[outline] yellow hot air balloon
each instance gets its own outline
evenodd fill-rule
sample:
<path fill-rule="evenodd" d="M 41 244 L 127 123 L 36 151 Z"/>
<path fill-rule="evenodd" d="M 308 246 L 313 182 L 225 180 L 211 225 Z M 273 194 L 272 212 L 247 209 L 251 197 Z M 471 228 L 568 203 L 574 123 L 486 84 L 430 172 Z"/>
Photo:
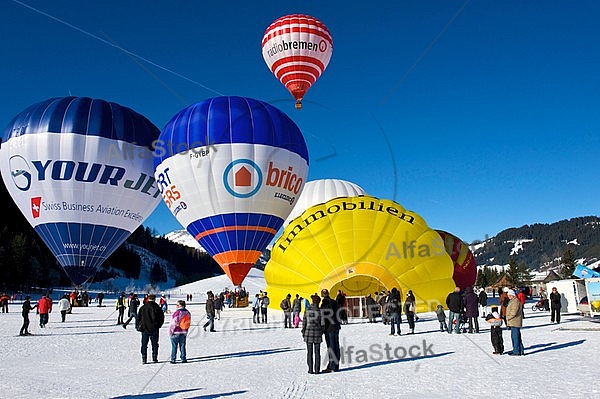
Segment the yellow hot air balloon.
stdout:
<path fill-rule="evenodd" d="M 306 298 L 324 288 L 333 293 L 340 289 L 350 296 L 363 296 L 383 289 L 389 290 L 396 286 L 402 293 L 412 290 L 417 298 L 417 311 L 431 311 L 440 303 L 445 305 L 445 297 L 456 287 L 453 278 L 454 265 L 439 234 L 428 226 L 422 217 L 393 201 L 369 196 L 358 196 L 333 199 L 309 208 L 287 226 L 272 248 L 271 257 L 265 269 L 267 288 L 270 298 L 283 298 L 289 293 L 298 293 Z"/>

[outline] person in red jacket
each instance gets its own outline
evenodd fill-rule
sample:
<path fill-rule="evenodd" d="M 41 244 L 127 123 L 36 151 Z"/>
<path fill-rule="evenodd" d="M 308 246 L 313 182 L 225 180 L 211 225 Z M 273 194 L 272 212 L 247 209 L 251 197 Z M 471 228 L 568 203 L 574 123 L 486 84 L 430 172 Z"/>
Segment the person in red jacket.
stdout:
<path fill-rule="evenodd" d="M 52 310 L 52 300 L 47 292 L 38 302 L 37 307 L 38 308 L 37 312 L 40 317 L 40 327 L 43 329 L 48 322 L 49 318 L 49 314 Z"/>
<path fill-rule="evenodd" d="M 520 289 L 517 295 L 518 300 L 521 302 L 522 308 L 523 310 L 526 300 L 526 296 L 524 292 L 524 290 Z M 524 313 L 524 311 L 522 317 L 525 318 Z"/>

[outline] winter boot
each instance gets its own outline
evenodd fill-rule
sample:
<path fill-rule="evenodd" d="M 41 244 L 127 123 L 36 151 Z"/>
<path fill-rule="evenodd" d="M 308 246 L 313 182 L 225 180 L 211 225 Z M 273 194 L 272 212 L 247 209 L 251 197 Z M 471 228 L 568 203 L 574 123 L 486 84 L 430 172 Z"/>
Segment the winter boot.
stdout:
<path fill-rule="evenodd" d="M 147 358 L 146 357 L 142 357 L 142 364 L 146 364 L 147 362 Z"/>

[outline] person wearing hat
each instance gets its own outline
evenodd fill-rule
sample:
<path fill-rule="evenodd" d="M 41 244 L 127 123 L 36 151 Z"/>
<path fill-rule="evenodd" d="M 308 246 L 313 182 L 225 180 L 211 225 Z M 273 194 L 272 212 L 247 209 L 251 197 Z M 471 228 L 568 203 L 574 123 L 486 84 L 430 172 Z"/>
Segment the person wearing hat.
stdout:
<path fill-rule="evenodd" d="M 507 293 L 509 300 L 506 310 L 506 322 L 511 332 L 511 339 L 513 348 L 509 355 L 514 356 L 521 356 L 525 355 L 521 334 L 521 330 L 523 319 L 523 307 L 514 290 L 509 289 Z"/>
<path fill-rule="evenodd" d="M 152 349 L 152 359 L 154 363 L 158 362 L 159 334 L 159 330 L 164 323 L 164 314 L 159 305 L 155 301 L 157 296 L 151 293 L 148 297 L 148 302 L 141 307 L 136 318 L 136 329 L 142 333 L 141 345 L 142 364 L 147 364 L 147 352 L 148 342 L 150 341 Z"/>

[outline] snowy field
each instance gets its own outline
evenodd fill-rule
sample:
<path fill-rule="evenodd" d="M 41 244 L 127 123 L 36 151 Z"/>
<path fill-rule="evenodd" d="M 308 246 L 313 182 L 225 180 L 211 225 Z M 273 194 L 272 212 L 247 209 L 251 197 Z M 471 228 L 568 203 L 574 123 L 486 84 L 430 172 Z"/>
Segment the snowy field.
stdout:
<path fill-rule="evenodd" d="M 600 324 L 576 315 L 564 315 L 561 325 L 550 325 L 548 312 L 532 312 L 529 305 L 522 333 L 527 356 L 518 357 L 492 355 L 488 326 L 484 325 L 480 334 L 449 335 L 440 332 L 434 313 L 419 314 L 415 335 L 390 336 L 387 325 L 366 323 L 361 319 L 353 319 L 341 329 L 340 339 L 342 348 L 354 347 L 352 357 L 346 354 L 339 373 L 312 375 L 307 374 L 305 347 L 298 329 L 283 329 L 282 312 L 269 309 L 271 321 L 267 324 L 252 324 L 251 309 L 225 309 L 214 333 L 203 332 L 204 305 L 196 301 L 188 307 L 195 319 L 187 341 L 188 364 L 169 364 L 170 344 L 167 332 L 168 316 L 160 334 L 159 363 L 142 365 L 139 351 L 140 335 L 131 326 L 126 330 L 116 324 L 116 315 L 112 299 L 103 307 L 76 308 L 63 324 L 56 309 L 51 315 L 46 329 L 40 329 L 37 314 L 32 313 L 30 331 L 35 335 L 27 337 L 17 336 L 21 325 L 20 305 L 11 303 L 9 314 L 0 314 L 0 397 L 5 398 L 239 398 L 370 398 L 375 396 L 420 398 L 483 397 L 600 398 L 600 388 L 593 380 L 593 374 L 597 369 L 600 344 Z M 220 276 L 195 285 L 196 290 L 219 290 L 228 284 Z M 510 332 L 504 331 L 505 350 L 511 350 Z M 327 357 L 322 344 L 322 357 Z M 179 298 L 171 296 L 171 304 Z M 409 329 L 403 323 L 403 333 Z M 389 359 L 385 348 L 389 344 Z M 356 357 L 360 353 L 368 358 Z"/>

